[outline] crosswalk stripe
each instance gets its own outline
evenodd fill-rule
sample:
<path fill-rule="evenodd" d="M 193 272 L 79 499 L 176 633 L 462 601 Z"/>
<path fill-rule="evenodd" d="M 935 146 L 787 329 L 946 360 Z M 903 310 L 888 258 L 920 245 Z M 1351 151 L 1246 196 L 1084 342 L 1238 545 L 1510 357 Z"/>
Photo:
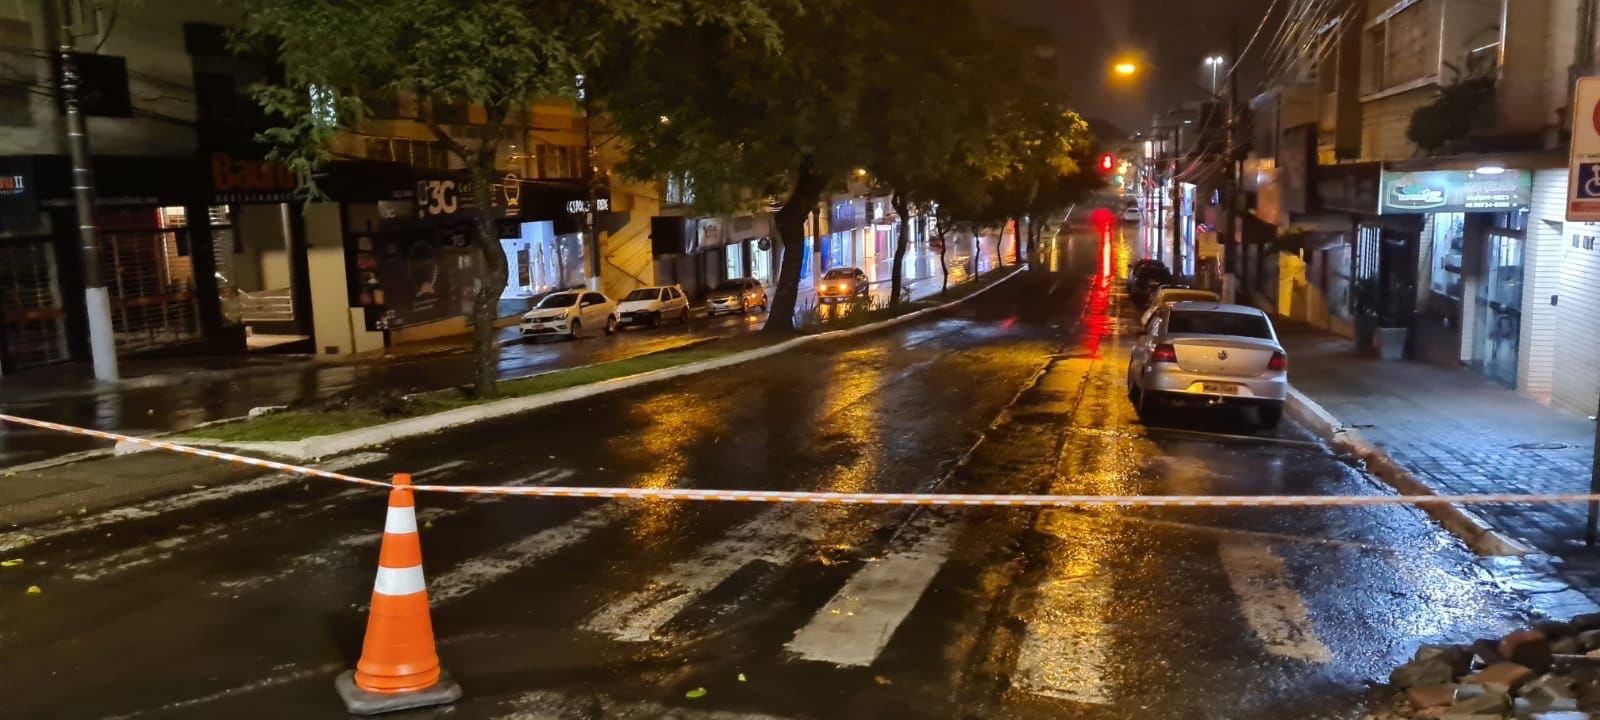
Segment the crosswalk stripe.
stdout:
<path fill-rule="evenodd" d="M 890 546 L 882 558 L 864 565 L 796 635 L 785 647 L 802 659 L 859 667 L 870 666 L 886 646 L 899 626 L 914 608 L 946 560 L 955 534 L 953 524 L 930 513 L 919 516 Z"/>
<path fill-rule="evenodd" d="M 494 720 L 567 720 L 578 717 L 603 717 L 614 720 L 785 720 L 773 715 L 671 707 L 649 702 L 627 702 L 601 695 L 587 694 L 579 698 L 548 691 L 532 691 L 510 699 L 505 712 L 494 716 Z"/>
<path fill-rule="evenodd" d="M 219 581 L 213 595 L 229 596 L 272 582 L 278 582 L 333 563 L 353 549 L 376 546 L 382 538 L 382 528 L 375 526 L 371 531 L 343 536 L 334 543 L 283 560 L 273 572 L 244 578 Z M 506 499 L 502 496 L 484 495 L 472 497 L 457 507 L 424 507 L 416 512 L 418 522 L 423 523 L 425 533 L 427 523 L 445 520 L 466 511 L 469 507 Z M 510 486 L 519 486 L 537 483 L 548 484 L 563 482 L 577 473 L 569 469 L 547 469 L 503 484 Z M 334 496 L 333 501 L 349 495 L 372 494 L 366 488 L 355 488 Z M 431 468 L 418 474 L 423 478 L 428 473 L 442 472 L 437 468 Z"/>
<path fill-rule="evenodd" d="M 607 501 L 599 506 L 586 510 L 568 522 L 536 533 L 484 555 L 460 563 L 429 583 L 429 595 L 437 605 L 464 596 L 481 587 L 585 540 L 593 533 L 621 520 L 629 514 L 629 506 Z"/>
<path fill-rule="evenodd" d="M 189 544 L 214 544 L 228 539 L 240 528 L 265 521 L 281 515 L 288 515 L 298 518 L 333 507 L 341 500 L 362 494 L 376 496 L 370 488 L 357 487 L 340 491 L 330 498 L 274 504 L 240 519 L 221 519 L 204 522 L 176 534 L 73 565 L 73 579 L 77 581 L 97 581 L 141 567 L 169 559 Z M 422 470 L 415 474 L 418 478 L 443 478 L 451 471 L 471 464 L 470 461 L 452 461 Z M 384 458 L 371 454 L 344 458 L 325 469 L 349 467 Z M 292 476 L 290 480 L 304 480 Z"/>
<path fill-rule="evenodd" d="M 1258 542 L 1225 537 L 1219 544 L 1221 562 L 1247 623 L 1268 652 L 1279 656 L 1320 663 L 1331 662 L 1331 656 L 1327 648 L 1316 636 L 1303 599 L 1289 581 L 1288 571 L 1282 558 L 1266 546 Z"/>
<path fill-rule="evenodd" d="M 1088 551 L 1074 545 L 1059 556 L 1052 554 L 1047 576 L 1042 581 L 1031 613 L 1026 622 L 1025 631 L 1012 677 L 1012 686 L 1022 692 L 1084 704 L 1107 705 L 1112 700 L 1106 684 L 1109 649 L 1112 639 L 1112 628 L 1104 619 L 1113 611 L 1114 587 L 1109 573 L 1096 571 L 1096 558 L 1080 555 Z M 1042 513 L 1036 526 L 1041 531 L 1072 541 L 1070 525 L 1057 522 L 1060 511 Z"/>
<path fill-rule="evenodd" d="M 0 533 L 0 552 L 6 552 L 29 544 L 52 539 L 64 535 L 95 530 L 125 522 L 142 520 L 242 495 L 305 481 L 301 476 L 276 473 L 234 483 L 225 484 L 111 509 L 84 517 L 74 517 L 29 530 Z M 388 456 L 383 453 L 357 453 L 333 459 L 317 465 L 318 469 L 335 472 L 380 461 Z"/>
<path fill-rule="evenodd" d="M 803 539 L 816 539 L 820 523 L 813 513 L 800 511 L 788 506 L 780 506 L 762 512 L 754 519 L 734 529 L 687 560 L 677 563 L 654 579 L 648 587 L 607 605 L 585 622 L 586 628 L 625 642 L 645 642 L 651 640 L 658 630 L 705 593 L 715 588 L 752 561 L 762 560 L 778 565 L 788 564 L 801 552 Z"/>

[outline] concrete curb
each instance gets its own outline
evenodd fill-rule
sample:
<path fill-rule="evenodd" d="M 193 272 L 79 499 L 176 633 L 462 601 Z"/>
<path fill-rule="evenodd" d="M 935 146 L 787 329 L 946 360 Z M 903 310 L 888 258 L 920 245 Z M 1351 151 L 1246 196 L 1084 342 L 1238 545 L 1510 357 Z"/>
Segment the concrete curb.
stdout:
<path fill-rule="evenodd" d="M 806 345 L 868 334 L 910 322 L 932 313 L 950 309 L 979 296 L 1015 277 L 1024 267 L 1018 266 L 1010 273 L 960 299 L 879 322 L 843 330 L 799 336 L 773 345 L 703 361 L 525 397 L 507 399 L 335 434 L 305 438 L 297 441 L 263 442 L 211 442 L 175 437 L 174 441 L 196 446 L 242 453 L 266 454 L 298 462 L 308 462 L 474 423 L 497 419 L 651 383 L 688 376 L 769 357 Z"/>
<path fill-rule="evenodd" d="M 1348 453 L 1363 461 L 1368 471 L 1403 495 L 1442 495 L 1439 491 L 1393 459 L 1384 449 L 1368 440 L 1355 429 L 1347 427 L 1326 409 L 1299 390 L 1291 386 L 1286 409 L 1292 419 L 1311 430 L 1338 450 Z M 1478 515 L 1460 506 L 1437 504 L 1424 506 L 1424 510 L 1445 528 L 1465 542 L 1475 553 L 1485 556 L 1521 556 L 1535 554 L 1534 550 L 1515 539 L 1496 530 Z"/>

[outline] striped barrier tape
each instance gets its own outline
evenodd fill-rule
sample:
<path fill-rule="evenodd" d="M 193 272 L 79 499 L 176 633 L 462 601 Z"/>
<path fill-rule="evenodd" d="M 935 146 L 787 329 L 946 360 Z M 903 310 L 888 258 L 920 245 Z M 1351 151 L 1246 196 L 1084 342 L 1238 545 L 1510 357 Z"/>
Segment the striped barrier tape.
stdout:
<path fill-rule="evenodd" d="M 416 485 L 414 491 L 465 494 L 580 498 L 814 504 L 875 505 L 925 505 L 983 507 L 1081 507 L 1110 506 L 1135 507 L 1295 507 L 1460 504 L 1571 503 L 1600 501 L 1600 494 L 1542 494 L 1355 496 L 1299 496 L 1277 495 L 1251 496 L 1182 495 L 1162 496 L 935 494 L 897 493 L 855 493 L 784 491 L 749 491 L 607 487 L 531 487 Z"/>
<path fill-rule="evenodd" d="M 1549 494 L 1400 495 L 1358 496 L 1302 496 L 1280 495 L 1246 496 L 1192 495 L 1151 496 L 1121 495 L 1085 495 L 862 493 L 785 491 L 747 491 L 657 488 L 424 485 L 408 486 L 414 492 L 540 497 L 804 504 L 994 507 L 1294 507 L 1426 505 L 1548 504 L 1600 502 L 1600 494 L 1569 493 Z M 9 415 L 0 414 L 0 421 L 145 446 L 156 449 L 295 474 L 388 489 L 398 487 L 394 483 L 363 478 L 229 453 Z"/>
<path fill-rule="evenodd" d="M 241 464 L 293 474 L 341 481 L 388 489 L 391 483 L 360 478 L 347 475 L 229 453 L 209 450 L 156 440 L 125 435 L 4 414 L 0 414 L 0 421 L 72 434 L 83 435 L 111 441 L 124 442 L 180 454 L 192 455 L 221 461 Z"/>

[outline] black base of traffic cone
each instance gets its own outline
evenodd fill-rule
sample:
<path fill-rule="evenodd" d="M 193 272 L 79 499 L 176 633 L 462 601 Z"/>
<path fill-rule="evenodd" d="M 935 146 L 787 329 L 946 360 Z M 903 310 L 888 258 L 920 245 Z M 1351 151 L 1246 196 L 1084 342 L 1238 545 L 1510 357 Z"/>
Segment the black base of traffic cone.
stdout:
<path fill-rule="evenodd" d="M 433 706 L 451 703 L 462 697 L 462 690 L 447 671 L 442 671 L 437 683 L 425 689 L 401 693 L 374 693 L 362 689 L 355 684 L 353 669 L 342 673 L 335 679 L 335 688 L 351 714 L 360 715 L 373 715 L 402 710 Z"/>

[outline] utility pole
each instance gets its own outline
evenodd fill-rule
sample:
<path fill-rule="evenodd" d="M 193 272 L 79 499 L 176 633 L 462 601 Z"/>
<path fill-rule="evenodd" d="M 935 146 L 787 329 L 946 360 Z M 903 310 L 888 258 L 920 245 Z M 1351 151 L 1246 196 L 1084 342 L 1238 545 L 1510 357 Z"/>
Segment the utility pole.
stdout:
<path fill-rule="evenodd" d="M 590 97 L 586 89 L 584 75 L 577 75 L 577 87 L 584 114 L 584 178 L 586 190 L 586 196 L 584 237 L 586 246 L 585 250 L 590 259 L 588 285 L 589 289 L 599 291 L 601 287 L 601 265 L 600 248 L 596 227 L 597 193 L 596 189 L 597 175 L 597 164 L 596 151 L 592 139 L 592 117 Z"/>
<path fill-rule="evenodd" d="M 73 56 L 76 44 L 70 5 L 64 2 L 59 8 L 62 14 L 59 52 L 60 72 L 60 90 L 64 113 L 66 138 L 72 165 L 72 177 L 92 362 L 96 381 L 116 381 L 119 375 L 110 305 L 99 251 L 95 218 L 95 186 L 87 133 L 79 102 L 79 80 Z"/>
<path fill-rule="evenodd" d="M 1235 249 L 1237 199 L 1240 177 L 1240 168 L 1238 160 L 1238 94 L 1239 88 L 1238 71 L 1239 54 L 1237 21 L 1230 21 L 1230 46 L 1229 53 L 1231 60 L 1228 71 L 1229 87 L 1227 98 L 1228 121 L 1227 156 L 1227 168 L 1224 191 L 1224 223 L 1219 244 L 1224 253 L 1233 253 Z M 1237 249 L 1239 254 L 1235 266 L 1239 272 L 1240 283 L 1246 299 L 1250 298 L 1247 282 L 1247 260 L 1243 243 L 1239 241 Z"/>

